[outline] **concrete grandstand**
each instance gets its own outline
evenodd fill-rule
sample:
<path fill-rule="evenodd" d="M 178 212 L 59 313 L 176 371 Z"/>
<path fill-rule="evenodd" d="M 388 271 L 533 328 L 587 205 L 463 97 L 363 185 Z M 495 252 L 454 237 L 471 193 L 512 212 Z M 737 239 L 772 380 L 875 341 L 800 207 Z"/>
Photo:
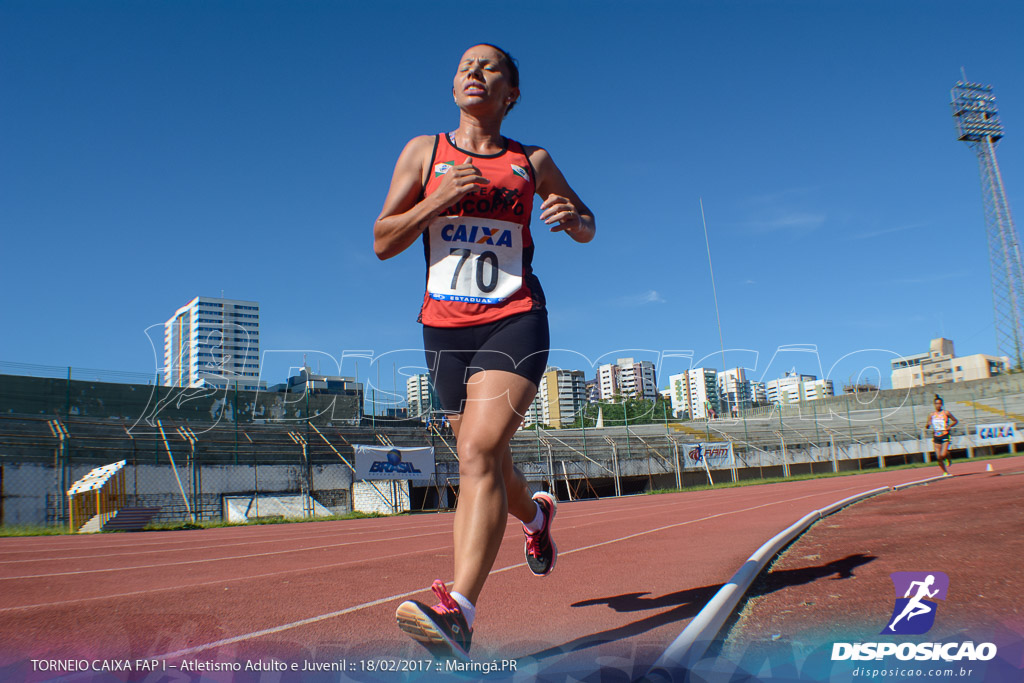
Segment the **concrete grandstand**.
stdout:
<path fill-rule="evenodd" d="M 454 439 L 418 422 L 365 416 L 355 402 L 334 396 L 289 397 L 266 392 L 185 392 L 162 387 L 0 375 L 0 524 L 55 524 L 65 522 L 64 493 L 73 481 L 97 465 L 126 459 L 129 505 L 160 508 L 157 521 L 226 518 L 226 500 L 249 496 L 256 505 L 267 497 L 307 497 L 308 507 L 340 514 L 361 508 L 388 511 L 453 508 L 458 492 L 457 458 Z M 554 490 L 561 499 L 617 495 L 738 480 L 883 467 L 929 461 L 932 445 L 924 430 L 933 394 L 940 393 L 960 422 L 952 437 L 954 458 L 1016 450 L 1016 437 L 993 443 L 977 437 L 978 425 L 1024 422 L 1024 374 L 997 378 L 911 390 L 875 392 L 746 412 L 738 418 L 599 428 L 521 431 L 512 442 L 513 458 L 534 487 Z M 403 482 L 400 490 L 384 490 L 353 479 L 353 444 L 435 447 L 436 473 L 429 482 Z M 733 458 L 702 458 L 696 445 L 729 444 Z"/>

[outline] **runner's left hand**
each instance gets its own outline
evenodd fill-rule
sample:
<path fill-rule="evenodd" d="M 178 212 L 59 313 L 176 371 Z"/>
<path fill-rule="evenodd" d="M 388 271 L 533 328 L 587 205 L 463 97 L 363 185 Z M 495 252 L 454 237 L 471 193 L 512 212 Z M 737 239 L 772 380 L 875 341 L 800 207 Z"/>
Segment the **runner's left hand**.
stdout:
<path fill-rule="evenodd" d="M 556 224 L 551 228 L 551 232 L 566 230 L 577 230 L 583 226 L 580 215 L 570 200 L 562 196 L 551 194 L 544 201 L 541 206 L 542 212 L 539 218 L 549 225 Z"/>

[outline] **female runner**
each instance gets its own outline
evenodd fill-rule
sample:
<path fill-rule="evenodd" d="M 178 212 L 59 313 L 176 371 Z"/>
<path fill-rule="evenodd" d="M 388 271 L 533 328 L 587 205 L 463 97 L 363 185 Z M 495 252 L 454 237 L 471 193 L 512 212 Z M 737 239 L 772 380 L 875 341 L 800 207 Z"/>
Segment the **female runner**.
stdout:
<path fill-rule="evenodd" d="M 529 227 L 534 193 L 542 197 L 540 218 L 554 232 L 563 232 L 577 242 L 587 243 L 595 236 L 595 217 L 570 187 L 546 150 L 502 137 L 501 124 L 520 96 L 518 67 L 508 52 L 489 44 L 478 44 L 464 52 L 454 78 L 453 96 L 460 113 L 459 126 L 450 133 L 412 138 L 400 155 L 382 211 L 374 226 L 374 250 L 381 260 L 397 255 L 422 238 L 427 265 L 426 291 L 420 315 L 432 385 L 457 439 L 460 487 L 454 522 L 454 585 L 450 594 L 443 580 L 434 581 L 432 588 L 440 602 L 432 607 L 414 600 L 402 603 L 395 614 L 400 628 L 439 657 L 468 659 L 478 598 L 499 549 L 509 513 L 524 523 L 527 565 L 535 575 L 545 576 L 553 569 L 558 554 L 550 532 L 557 505 L 553 496 L 543 491 L 531 496 L 524 475 L 513 466 L 509 444 L 536 392 L 547 363 L 549 340 L 544 294 L 531 266 L 535 244 Z"/>
<path fill-rule="evenodd" d="M 937 460 L 944 475 L 951 476 L 947 468 L 951 466 L 951 459 L 949 455 L 950 437 L 950 431 L 958 424 L 958 420 L 953 416 L 951 412 L 943 408 L 943 400 L 937 393 L 934 398 L 934 412 L 930 415 L 927 427 L 933 431 L 933 439 Z"/>

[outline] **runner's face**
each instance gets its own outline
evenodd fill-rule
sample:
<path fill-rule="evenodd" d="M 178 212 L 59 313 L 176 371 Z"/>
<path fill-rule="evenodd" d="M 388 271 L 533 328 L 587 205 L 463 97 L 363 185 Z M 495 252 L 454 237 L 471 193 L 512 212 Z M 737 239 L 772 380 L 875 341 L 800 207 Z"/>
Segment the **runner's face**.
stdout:
<path fill-rule="evenodd" d="M 938 412 L 942 410 L 943 402 L 940 400 L 935 400 L 934 403 L 935 408 Z"/>
<path fill-rule="evenodd" d="M 454 80 L 453 89 L 456 104 L 461 108 L 471 107 L 475 108 L 485 104 L 497 105 L 503 113 L 510 103 L 518 97 L 518 89 L 511 86 L 509 73 L 500 52 L 488 46 L 478 45 L 467 50 L 460 61 Z"/>

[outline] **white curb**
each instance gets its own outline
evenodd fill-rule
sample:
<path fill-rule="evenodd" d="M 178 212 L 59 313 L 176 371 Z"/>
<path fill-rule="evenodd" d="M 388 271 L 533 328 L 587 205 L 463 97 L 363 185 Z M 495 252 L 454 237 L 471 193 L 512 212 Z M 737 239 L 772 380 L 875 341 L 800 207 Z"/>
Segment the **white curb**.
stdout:
<path fill-rule="evenodd" d="M 778 552 L 815 522 L 851 504 L 872 496 L 892 490 L 897 490 L 946 478 L 939 476 L 894 486 L 886 486 L 859 493 L 812 512 L 781 532 L 757 549 L 731 578 L 689 623 L 652 666 L 643 680 L 658 681 L 685 681 L 692 665 L 700 661 L 715 637 L 757 576 Z"/>

